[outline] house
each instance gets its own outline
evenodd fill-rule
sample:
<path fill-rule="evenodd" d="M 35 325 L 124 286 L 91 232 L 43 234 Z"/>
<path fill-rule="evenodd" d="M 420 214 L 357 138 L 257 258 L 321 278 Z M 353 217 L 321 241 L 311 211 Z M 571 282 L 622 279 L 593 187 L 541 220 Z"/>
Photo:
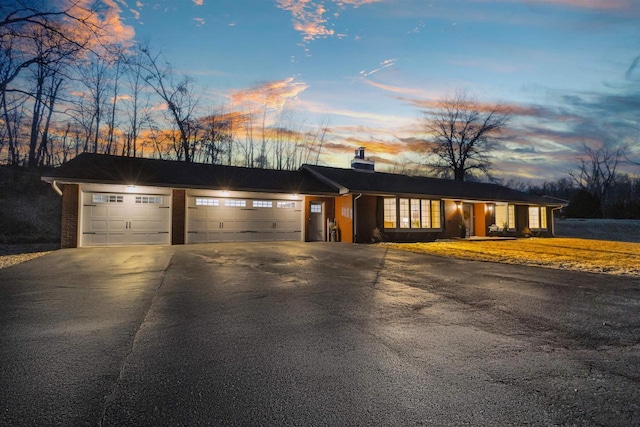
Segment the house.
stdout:
<path fill-rule="evenodd" d="M 463 223 L 466 236 L 485 236 L 491 234 L 519 236 L 526 228 L 536 235 L 553 236 L 553 211 L 560 206 L 555 201 L 492 184 L 456 181 L 376 172 L 372 161 L 365 158 L 364 147 L 356 150 L 351 169 L 306 165 L 295 171 L 280 171 L 84 153 L 42 177 L 62 196 L 61 247 L 149 244 L 182 244 L 231 241 L 335 241 L 363 243 L 381 239 L 402 242 L 431 241 L 439 238 L 459 237 Z"/>

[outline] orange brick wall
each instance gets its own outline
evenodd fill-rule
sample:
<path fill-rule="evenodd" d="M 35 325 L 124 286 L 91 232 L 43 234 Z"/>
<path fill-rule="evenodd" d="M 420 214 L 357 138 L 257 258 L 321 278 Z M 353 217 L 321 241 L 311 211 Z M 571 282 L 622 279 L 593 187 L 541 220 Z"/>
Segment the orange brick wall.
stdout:
<path fill-rule="evenodd" d="M 335 198 L 335 216 L 339 230 L 339 241 L 344 242 L 353 242 L 353 228 L 352 224 L 353 212 L 353 207 L 352 203 L 353 197 L 351 194 Z"/>

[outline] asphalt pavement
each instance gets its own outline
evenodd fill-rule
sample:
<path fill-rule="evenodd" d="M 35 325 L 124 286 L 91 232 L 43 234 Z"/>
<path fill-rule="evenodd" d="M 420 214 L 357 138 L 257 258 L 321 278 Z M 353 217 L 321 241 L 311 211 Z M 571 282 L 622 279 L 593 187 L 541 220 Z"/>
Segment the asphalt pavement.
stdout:
<path fill-rule="evenodd" d="M 441 258 L 399 251 L 380 246 L 327 243 L 289 243 L 285 242 L 61 250 L 0 272 L 0 425 L 553 425 L 640 425 L 640 279 Z"/>

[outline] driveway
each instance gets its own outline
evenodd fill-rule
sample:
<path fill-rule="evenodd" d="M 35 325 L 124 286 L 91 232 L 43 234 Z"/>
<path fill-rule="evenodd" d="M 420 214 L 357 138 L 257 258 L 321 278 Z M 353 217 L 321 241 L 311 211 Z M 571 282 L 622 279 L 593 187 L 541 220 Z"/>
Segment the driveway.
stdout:
<path fill-rule="evenodd" d="M 29 262 L 0 271 L 0 425 L 221 425 L 410 425 L 476 425 L 515 424 L 640 425 L 640 280 L 434 257 L 391 250 L 381 246 L 320 243 L 206 244 L 202 245 L 61 250 Z"/>

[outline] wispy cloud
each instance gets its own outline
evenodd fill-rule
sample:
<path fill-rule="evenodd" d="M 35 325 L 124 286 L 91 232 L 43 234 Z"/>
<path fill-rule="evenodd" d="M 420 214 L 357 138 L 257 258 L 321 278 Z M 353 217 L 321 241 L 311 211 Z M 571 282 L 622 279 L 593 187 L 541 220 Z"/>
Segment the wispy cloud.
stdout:
<path fill-rule="evenodd" d="M 233 105 L 238 106 L 249 104 L 253 104 L 272 109 L 282 109 L 288 100 L 294 99 L 301 93 L 309 87 L 306 83 L 297 81 L 292 77 L 286 79 L 268 82 L 251 88 L 233 92 L 230 96 Z"/>
<path fill-rule="evenodd" d="M 391 67 L 396 64 L 396 59 L 386 59 L 380 63 L 378 67 L 368 71 L 364 70 L 360 71 L 360 73 L 359 73 L 361 77 L 368 77 L 386 68 Z"/>
<path fill-rule="evenodd" d="M 576 8 L 598 10 L 606 11 L 607 10 L 613 11 L 618 10 L 628 10 L 632 8 L 633 4 L 632 0 L 527 0 L 526 3 L 531 5 L 534 4 L 544 3 L 571 7 Z"/>
<path fill-rule="evenodd" d="M 197 18 L 192 18 L 197 24 L 198 27 L 205 25 L 205 21 L 204 18 L 203 18 L 195 17 Z"/>
<path fill-rule="evenodd" d="M 323 38 L 335 36 L 342 36 L 342 34 L 336 32 L 329 22 L 329 19 L 336 18 L 340 15 L 341 10 L 344 10 L 347 6 L 357 8 L 363 5 L 381 2 L 382 0 L 329 0 L 328 4 L 334 6 L 334 10 L 329 11 L 324 2 L 313 0 L 276 0 L 276 4 L 278 8 L 288 11 L 292 14 L 292 21 L 295 30 L 303 33 L 303 40 L 306 42 L 319 38 Z"/>

